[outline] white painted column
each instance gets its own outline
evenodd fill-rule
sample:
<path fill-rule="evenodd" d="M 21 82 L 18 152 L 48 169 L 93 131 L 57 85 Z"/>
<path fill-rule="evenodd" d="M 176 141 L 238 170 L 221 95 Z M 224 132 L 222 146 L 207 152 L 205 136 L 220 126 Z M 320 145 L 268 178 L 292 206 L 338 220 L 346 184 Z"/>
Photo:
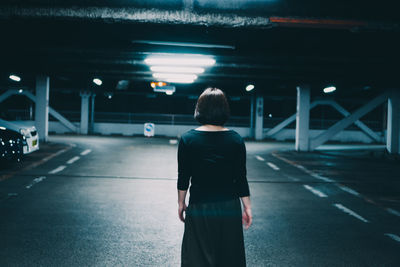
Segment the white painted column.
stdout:
<path fill-rule="evenodd" d="M 255 140 L 262 140 L 263 138 L 263 116 L 264 112 L 263 108 L 264 100 L 262 96 L 258 96 L 256 99 L 256 105 L 255 124 Z"/>
<path fill-rule="evenodd" d="M 387 126 L 387 139 L 386 146 L 389 153 L 394 154 L 400 154 L 400 92 L 391 92 L 391 93 L 388 99 L 388 103 Z"/>
<path fill-rule="evenodd" d="M 254 123 L 254 118 L 255 102 L 255 95 L 253 94 L 250 99 L 250 137 L 253 138 L 254 138 L 255 134 Z"/>
<path fill-rule="evenodd" d="M 92 93 L 91 96 L 91 104 L 90 121 L 90 133 L 93 133 L 94 131 L 94 120 L 95 104 L 95 98 L 96 94 L 94 93 Z"/>
<path fill-rule="evenodd" d="M 297 90 L 297 102 L 296 125 L 296 132 L 295 147 L 296 151 L 309 151 L 309 128 L 310 106 L 310 88 L 305 86 L 299 87 L 298 85 Z"/>
<path fill-rule="evenodd" d="M 80 129 L 80 133 L 86 135 L 88 134 L 89 118 L 89 99 L 91 95 L 90 93 L 86 92 L 82 92 L 80 93 L 81 99 L 81 118 Z"/>
<path fill-rule="evenodd" d="M 46 142 L 48 139 L 48 131 L 49 97 L 49 77 L 40 75 L 36 77 L 36 91 L 35 114 L 35 123 L 38 133 L 40 141 Z"/>

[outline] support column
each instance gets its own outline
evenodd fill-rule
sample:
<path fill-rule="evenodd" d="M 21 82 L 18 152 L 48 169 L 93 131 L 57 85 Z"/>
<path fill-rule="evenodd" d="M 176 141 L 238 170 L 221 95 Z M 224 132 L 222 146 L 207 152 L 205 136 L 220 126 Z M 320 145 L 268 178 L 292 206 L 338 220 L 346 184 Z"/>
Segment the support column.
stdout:
<path fill-rule="evenodd" d="M 256 95 L 252 94 L 250 100 L 250 137 L 253 138 L 255 137 L 255 133 L 254 120 L 255 100 L 255 96 Z"/>
<path fill-rule="evenodd" d="M 91 96 L 91 104 L 90 121 L 90 133 L 93 133 L 94 131 L 94 120 L 95 104 L 95 98 L 96 94 L 94 93 L 92 93 Z"/>
<path fill-rule="evenodd" d="M 48 125 L 49 103 L 49 77 L 40 75 L 36 77 L 36 94 L 35 117 L 35 124 L 39 135 L 40 141 L 46 142 L 48 139 Z"/>
<path fill-rule="evenodd" d="M 256 105 L 255 124 L 255 140 L 262 140 L 263 138 L 263 117 L 264 112 L 263 108 L 264 100 L 262 96 L 258 96 L 256 99 Z"/>
<path fill-rule="evenodd" d="M 298 85 L 297 90 L 297 103 L 296 126 L 296 134 L 295 147 L 296 151 L 309 151 L 309 128 L 310 106 L 310 88 L 305 86 L 299 87 Z"/>
<path fill-rule="evenodd" d="M 388 103 L 387 124 L 387 139 L 386 146 L 389 153 L 394 154 L 400 154 L 400 92 L 391 92 L 388 99 Z"/>
<path fill-rule="evenodd" d="M 86 135 L 88 134 L 89 118 L 89 99 L 91 94 L 87 92 L 82 92 L 80 93 L 81 99 L 81 118 L 80 129 L 80 133 Z"/>

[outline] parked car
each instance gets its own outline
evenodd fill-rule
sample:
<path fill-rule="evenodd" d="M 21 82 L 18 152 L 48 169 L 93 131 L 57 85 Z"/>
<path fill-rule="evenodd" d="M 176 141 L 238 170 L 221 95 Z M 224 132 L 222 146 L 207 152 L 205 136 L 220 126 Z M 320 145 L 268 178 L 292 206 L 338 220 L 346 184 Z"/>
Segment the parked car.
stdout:
<path fill-rule="evenodd" d="M 21 162 L 23 155 L 24 147 L 27 147 L 26 139 L 23 135 L 17 132 L 7 128 L 0 126 L 0 161 L 12 161 Z"/>
<path fill-rule="evenodd" d="M 39 149 L 39 137 L 36 129 L 35 126 L 31 125 L 31 122 L 18 121 L 12 122 L 0 119 L 0 127 L 3 127 L 9 130 L 12 130 L 24 136 L 27 146 L 26 144 L 23 148 L 23 154 L 28 154 L 33 152 Z"/>

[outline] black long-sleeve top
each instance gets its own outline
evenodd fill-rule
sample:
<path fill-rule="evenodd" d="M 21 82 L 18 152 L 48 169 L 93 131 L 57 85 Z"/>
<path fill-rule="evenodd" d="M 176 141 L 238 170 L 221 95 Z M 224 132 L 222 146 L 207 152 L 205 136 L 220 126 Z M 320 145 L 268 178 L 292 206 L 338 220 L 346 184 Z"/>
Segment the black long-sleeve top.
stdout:
<path fill-rule="evenodd" d="M 226 131 L 199 131 L 193 129 L 183 134 L 180 140 L 178 150 L 178 179 L 177 188 L 180 190 L 187 190 L 191 182 L 189 203 L 209 202 L 227 200 L 239 197 L 250 196 L 246 173 L 246 150 L 244 142 L 240 135 L 236 132 L 232 130 Z"/>

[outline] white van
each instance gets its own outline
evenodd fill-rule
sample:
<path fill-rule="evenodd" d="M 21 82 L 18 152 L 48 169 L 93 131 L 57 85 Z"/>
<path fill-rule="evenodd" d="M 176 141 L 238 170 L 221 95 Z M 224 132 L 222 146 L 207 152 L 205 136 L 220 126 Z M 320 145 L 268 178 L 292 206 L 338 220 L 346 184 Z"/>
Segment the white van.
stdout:
<path fill-rule="evenodd" d="M 35 151 L 39 149 L 39 137 L 35 126 L 33 126 L 31 121 L 12 121 L 14 122 L 7 121 L 0 119 L 0 126 L 13 130 L 19 133 L 24 136 L 27 143 L 27 144 L 28 145 L 23 147 L 23 152 L 24 154 L 28 154 Z"/>

